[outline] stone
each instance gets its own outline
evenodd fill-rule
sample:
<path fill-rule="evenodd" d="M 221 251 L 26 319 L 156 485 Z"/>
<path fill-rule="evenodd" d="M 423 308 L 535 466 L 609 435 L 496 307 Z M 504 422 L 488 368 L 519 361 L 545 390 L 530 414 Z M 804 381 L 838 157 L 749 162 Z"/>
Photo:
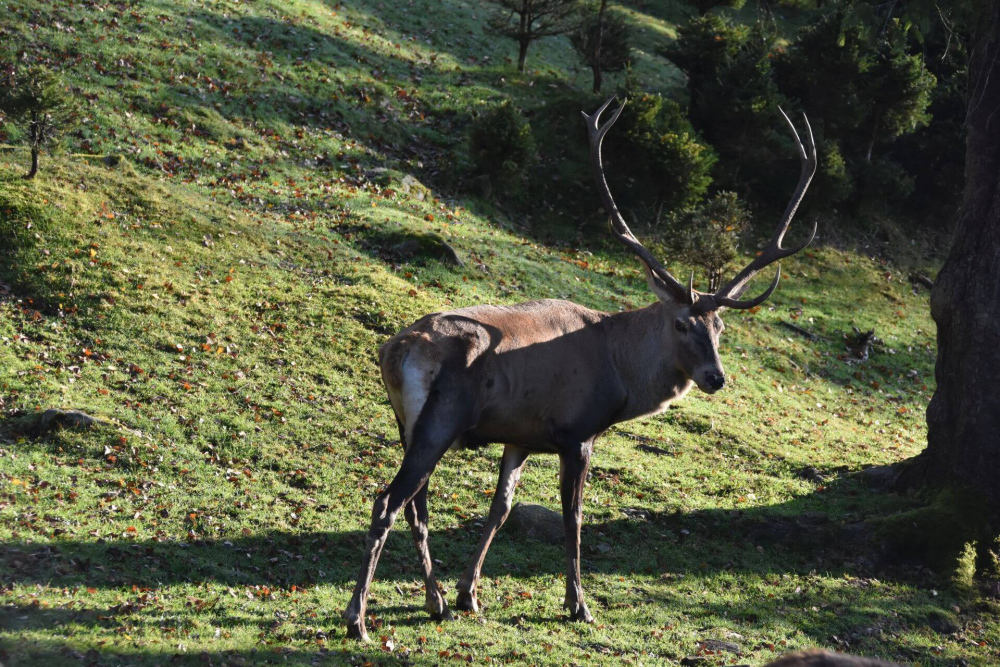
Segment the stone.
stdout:
<path fill-rule="evenodd" d="M 928 623 L 929 627 L 939 634 L 950 635 L 958 632 L 962 629 L 950 613 L 937 610 L 929 612 L 928 619 Z"/>
<path fill-rule="evenodd" d="M 31 430 L 35 436 L 43 435 L 58 427 L 64 428 L 85 429 L 101 424 L 100 420 L 81 411 L 50 409 L 42 413 L 37 422 Z"/>
<path fill-rule="evenodd" d="M 735 643 L 717 639 L 706 639 L 698 642 L 699 649 L 715 652 L 729 652 L 737 655 L 741 655 L 741 649 L 739 645 Z"/>
<path fill-rule="evenodd" d="M 387 241 L 391 244 L 388 249 L 392 255 L 403 258 L 420 257 L 436 259 L 445 264 L 460 266 L 464 265 L 456 250 L 439 235 L 435 233 L 392 234 Z"/>
<path fill-rule="evenodd" d="M 401 181 L 401 188 L 404 193 L 411 194 L 419 201 L 424 201 L 427 194 L 427 188 L 420 183 L 420 181 L 408 173 Z"/>
<path fill-rule="evenodd" d="M 558 545 L 564 541 L 564 528 L 561 514 L 541 505 L 526 503 L 517 503 L 512 509 L 508 522 L 516 533 L 527 538 Z"/>

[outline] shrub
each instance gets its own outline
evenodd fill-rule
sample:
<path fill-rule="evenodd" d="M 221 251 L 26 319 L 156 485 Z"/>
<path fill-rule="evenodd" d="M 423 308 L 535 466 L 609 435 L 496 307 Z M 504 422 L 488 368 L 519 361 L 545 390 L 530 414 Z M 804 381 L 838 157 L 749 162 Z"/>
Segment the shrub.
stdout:
<path fill-rule="evenodd" d="M 475 174 L 488 177 L 493 188 L 501 192 L 510 190 L 524 179 L 528 167 L 535 161 L 536 151 L 530 125 L 510 101 L 506 100 L 485 112 L 474 122 L 470 135 L 470 151 Z"/>
<path fill-rule="evenodd" d="M 620 138 L 613 143 L 608 142 L 608 154 L 613 165 L 608 174 L 624 182 L 622 202 L 627 206 L 651 209 L 657 222 L 663 212 L 691 206 L 701 199 L 712 182 L 711 172 L 717 160 L 715 152 L 699 138 L 678 104 L 657 94 L 633 92 L 615 131 Z M 634 82 L 630 78 L 622 97 L 628 97 Z"/>
<path fill-rule="evenodd" d="M 915 185 L 913 177 L 899 164 L 888 159 L 879 159 L 869 163 L 860 163 L 858 171 L 858 199 L 857 212 L 862 216 L 871 216 L 890 215 L 898 211 L 913 194 Z"/>
<path fill-rule="evenodd" d="M 670 216 L 669 234 L 662 241 L 670 254 L 702 269 L 707 277 L 708 291 L 720 289 L 726 269 L 739 256 L 739 239 L 750 223 L 750 215 L 734 192 L 720 192 L 699 206 L 691 207 Z"/>

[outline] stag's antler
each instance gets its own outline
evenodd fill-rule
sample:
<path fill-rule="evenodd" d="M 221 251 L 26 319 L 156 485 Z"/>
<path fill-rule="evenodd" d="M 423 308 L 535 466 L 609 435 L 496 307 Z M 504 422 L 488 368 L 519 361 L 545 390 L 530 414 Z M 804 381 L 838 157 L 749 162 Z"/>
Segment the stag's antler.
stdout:
<path fill-rule="evenodd" d="M 655 280 L 680 303 L 689 305 L 694 303 L 695 297 L 691 281 L 687 288 L 674 278 L 633 235 L 616 206 L 604 175 L 601 154 L 602 141 L 607 132 L 616 121 L 624 108 L 625 102 L 615 111 L 610 119 L 602 125 L 599 125 L 600 116 L 616 97 L 612 95 L 597 111 L 590 115 L 581 112 L 587 123 L 589 138 L 591 158 L 599 191 L 606 211 L 610 217 L 611 228 L 616 237 L 638 256 Z"/>
<path fill-rule="evenodd" d="M 738 299 L 745 290 L 749 281 L 760 271 L 772 263 L 801 251 L 811 243 L 817 231 L 816 221 L 809 238 L 802 244 L 792 249 L 785 249 L 780 246 L 792 219 L 808 188 L 817 168 L 817 152 L 811 127 L 805 113 L 803 116 L 808 135 L 809 144 L 808 149 L 802 144 L 795 126 L 785 113 L 778 107 L 792 131 L 797 145 L 801 161 L 800 177 L 797 187 L 771 240 L 761 253 L 726 285 L 711 297 L 716 306 L 743 309 L 755 307 L 768 298 L 776 288 L 780 278 L 780 264 L 773 281 L 766 291 L 754 299 L 742 300 Z"/>

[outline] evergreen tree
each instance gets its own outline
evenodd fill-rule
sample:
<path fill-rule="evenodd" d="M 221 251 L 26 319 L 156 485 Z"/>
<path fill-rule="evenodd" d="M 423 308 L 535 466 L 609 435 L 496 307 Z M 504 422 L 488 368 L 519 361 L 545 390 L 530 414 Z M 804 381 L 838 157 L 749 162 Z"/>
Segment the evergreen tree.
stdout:
<path fill-rule="evenodd" d="M 518 63 L 517 67 L 519 72 L 524 72 L 527 52 L 531 42 L 544 37 L 564 34 L 573 30 L 580 0 L 487 0 L 496 8 L 488 20 L 488 27 L 498 34 L 517 41 L 519 46 Z"/>
<path fill-rule="evenodd" d="M 620 14 L 607 11 L 607 0 L 601 0 L 598 7 L 591 5 L 584 9 L 584 17 L 577 31 L 571 34 L 571 42 L 580 56 L 593 72 L 593 93 L 600 93 L 602 86 L 602 73 L 621 71 L 627 67 L 630 57 L 630 32 L 628 24 Z"/>
<path fill-rule="evenodd" d="M 777 121 L 777 109 L 782 99 L 773 76 L 771 64 L 776 42 L 774 31 L 762 21 L 751 27 L 736 24 L 729 19 L 713 14 L 693 19 L 679 30 L 677 40 L 665 49 L 666 54 L 688 77 L 691 122 L 719 153 L 720 161 L 716 176 L 724 187 L 740 189 L 744 192 L 761 189 L 750 187 L 767 174 L 761 166 L 770 163 L 777 153 L 786 158 L 781 124 Z"/>
<path fill-rule="evenodd" d="M 75 118 L 75 101 L 66 90 L 54 73 L 40 66 L 33 65 L 22 70 L 13 72 L 0 90 L 0 110 L 8 120 L 21 129 L 26 138 L 31 154 L 31 166 L 24 178 L 33 179 L 38 172 L 40 152 L 57 138 Z"/>

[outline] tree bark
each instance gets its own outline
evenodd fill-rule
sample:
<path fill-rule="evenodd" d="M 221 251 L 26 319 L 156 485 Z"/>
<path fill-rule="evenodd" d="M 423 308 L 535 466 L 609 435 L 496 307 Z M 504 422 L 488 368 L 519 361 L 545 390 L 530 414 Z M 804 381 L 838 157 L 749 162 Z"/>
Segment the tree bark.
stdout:
<path fill-rule="evenodd" d="M 525 1 L 522 5 L 522 10 L 519 16 L 519 44 L 518 67 L 518 72 L 524 74 L 527 53 L 531 38 L 531 33 L 533 18 L 530 14 L 530 3 Z"/>
<path fill-rule="evenodd" d="M 592 67 L 593 75 L 593 93 L 600 93 L 602 85 L 602 66 L 601 57 L 602 53 L 603 31 L 604 25 L 603 21 L 607 5 L 607 0 L 602 0 L 600 6 L 598 13 L 596 42 L 594 48 L 594 59 Z"/>
<path fill-rule="evenodd" d="M 937 326 L 938 353 L 936 367 L 937 388 L 927 411 L 928 447 L 919 459 L 925 482 L 943 482 L 972 492 L 983 508 L 983 519 L 995 528 L 1000 524 L 1000 408 L 1000 124 L 993 115 L 1000 106 L 1000 76 L 991 70 L 1000 57 L 1000 0 L 984 0 L 979 3 L 979 15 L 972 22 L 973 35 L 970 52 L 965 183 L 962 206 L 957 217 L 954 242 L 948 258 L 937 279 L 931 295 L 931 314 Z"/>
<path fill-rule="evenodd" d="M 31 152 L 31 165 L 28 173 L 23 177 L 26 179 L 33 179 L 37 174 L 39 166 L 39 149 L 32 145 Z"/>
<path fill-rule="evenodd" d="M 530 42 L 527 38 L 521 38 L 519 44 L 518 67 L 518 72 L 524 73 L 527 53 Z"/>

